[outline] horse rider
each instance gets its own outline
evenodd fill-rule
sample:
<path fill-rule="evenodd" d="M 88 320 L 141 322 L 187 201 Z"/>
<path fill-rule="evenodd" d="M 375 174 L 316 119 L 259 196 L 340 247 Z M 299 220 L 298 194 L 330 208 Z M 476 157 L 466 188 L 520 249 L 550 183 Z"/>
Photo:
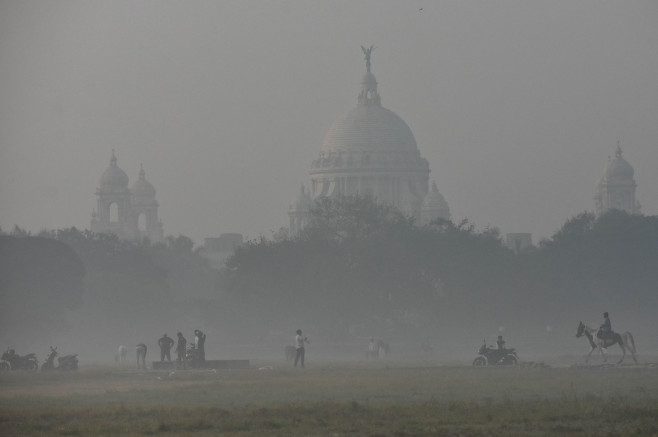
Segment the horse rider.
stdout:
<path fill-rule="evenodd" d="M 171 361 L 170 351 L 174 344 L 174 340 L 172 338 L 168 337 L 166 333 L 158 340 L 158 344 L 161 350 L 161 361 L 164 361 L 167 357 L 167 361 Z"/>
<path fill-rule="evenodd" d="M 600 327 L 598 332 L 597 333 L 597 337 L 605 341 L 610 335 L 612 332 L 612 327 L 608 312 L 604 312 L 603 316 L 604 320 Z"/>

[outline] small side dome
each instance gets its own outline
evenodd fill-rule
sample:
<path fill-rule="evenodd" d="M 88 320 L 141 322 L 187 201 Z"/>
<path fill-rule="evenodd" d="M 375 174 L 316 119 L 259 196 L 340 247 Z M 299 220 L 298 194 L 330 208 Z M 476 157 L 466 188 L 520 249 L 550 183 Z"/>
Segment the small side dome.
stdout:
<path fill-rule="evenodd" d="M 450 212 L 448 204 L 444 197 L 438 190 L 436 183 L 433 181 L 431 189 L 425 197 L 421 209 L 421 215 L 426 223 L 439 217 L 448 220 L 450 219 Z"/>
<path fill-rule="evenodd" d="M 139 178 L 133 185 L 131 190 L 133 195 L 136 197 L 155 197 L 156 191 L 152 184 L 145 179 L 145 173 L 142 165 L 140 164 Z"/>
<path fill-rule="evenodd" d="M 129 179 L 125 172 L 117 166 L 117 159 L 113 149 L 110 165 L 103 173 L 100 180 L 100 189 L 103 191 L 122 191 L 128 188 Z"/>
<path fill-rule="evenodd" d="M 448 205 L 447 202 L 443 196 L 438 190 L 437 185 L 433 181 L 431 189 L 425 197 L 423 204 L 423 209 L 448 209 Z"/>
<path fill-rule="evenodd" d="M 622 150 L 618 144 L 615 157 L 608 163 L 605 174 L 607 179 L 632 179 L 634 175 L 634 170 L 632 166 L 622 157 Z"/>

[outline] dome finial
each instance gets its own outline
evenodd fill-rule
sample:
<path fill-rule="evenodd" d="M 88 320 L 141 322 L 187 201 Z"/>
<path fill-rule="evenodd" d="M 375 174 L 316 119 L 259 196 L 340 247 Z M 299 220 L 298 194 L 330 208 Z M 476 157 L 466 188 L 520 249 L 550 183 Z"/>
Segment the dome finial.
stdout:
<path fill-rule="evenodd" d="M 115 153 L 115 149 L 112 149 L 112 153 L 110 162 L 112 166 L 116 167 L 117 165 L 117 158 Z"/>
<path fill-rule="evenodd" d="M 372 45 L 368 48 L 361 46 L 363 52 L 365 56 L 367 73 L 371 73 L 371 63 L 370 58 L 371 60 L 371 54 L 375 47 Z"/>
<path fill-rule="evenodd" d="M 145 172 L 143 168 L 143 163 L 140 163 L 139 179 L 141 180 L 145 180 Z"/>
<path fill-rule="evenodd" d="M 616 157 L 621 157 L 622 153 L 622 151 L 620 146 L 620 142 L 618 139 L 617 144 L 617 148 L 615 153 Z"/>
<path fill-rule="evenodd" d="M 365 56 L 366 64 L 366 69 L 367 71 L 363 77 L 361 84 L 361 91 L 358 97 L 358 105 L 374 105 L 381 106 L 381 100 L 377 90 L 377 82 L 375 77 L 371 72 L 371 54 L 375 47 L 371 45 L 371 46 L 367 48 L 363 46 L 361 46 L 363 52 Z"/>

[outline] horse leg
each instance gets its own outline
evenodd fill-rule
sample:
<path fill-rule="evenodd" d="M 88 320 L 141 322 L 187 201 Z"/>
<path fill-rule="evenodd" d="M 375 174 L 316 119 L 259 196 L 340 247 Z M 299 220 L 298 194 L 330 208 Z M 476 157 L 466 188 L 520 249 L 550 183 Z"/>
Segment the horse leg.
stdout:
<path fill-rule="evenodd" d="M 589 359 L 591 355 L 594 351 L 596 348 L 597 347 L 592 347 L 587 355 L 585 360 L 585 364 L 587 364 Z"/>
<path fill-rule="evenodd" d="M 605 354 L 603 345 L 602 345 L 600 341 L 598 344 L 598 349 L 603 359 L 603 362 L 606 363 L 607 363 L 607 358 Z"/>

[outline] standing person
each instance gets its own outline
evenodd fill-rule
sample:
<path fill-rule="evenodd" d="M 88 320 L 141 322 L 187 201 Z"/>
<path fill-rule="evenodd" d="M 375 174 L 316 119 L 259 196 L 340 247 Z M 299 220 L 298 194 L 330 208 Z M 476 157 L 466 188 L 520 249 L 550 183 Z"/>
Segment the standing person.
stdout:
<path fill-rule="evenodd" d="M 377 342 L 375 342 L 374 338 L 371 338 L 368 347 L 368 352 L 367 356 L 370 360 L 370 358 L 377 359 L 379 356 L 379 346 Z"/>
<path fill-rule="evenodd" d="M 174 340 L 172 338 L 168 337 L 166 333 L 158 340 L 158 344 L 161 350 L 161 361 L 164 361 L 167 357 L 167 361 L 171 361 L 170 351 L 174 344 Z"/>
<path fill-rule="evenodd" d="M 185 360 L 186 348 L 187 341 L 184 337 L 181 332 L 178 332 L 177 337 L 177 343 L 176 347 L 177 359 L 178 362 L 181 362 Z"/>
<path fill-rule="evenodd" d="M 300 361 L 302 369 L 304 367 L 305 353 L 304 343 L 310 343 L 307 337 L 302 337 L 302 329 L 297 329 L 296 333 L 295 340 L 296 353 L 294 363 L 294 367 L 297 367 L 298 362 Z"/>
<path fill-rule="evenodd" d="M 136 346 L 137 364 L 138 369 L 146 369 L 145 360 L 146 355 L 147 351 L 147 347 L 144 343 L 140 343 Z"/>
<path fill-rule="evenodd" d="M 204 360 L 205 362 L 205 345 L 206 335 L 201 331 L 197 329 L 193 332 L 195 332 L 195 340 L 198 357 L 199 361 L 203 362 Z"/>

